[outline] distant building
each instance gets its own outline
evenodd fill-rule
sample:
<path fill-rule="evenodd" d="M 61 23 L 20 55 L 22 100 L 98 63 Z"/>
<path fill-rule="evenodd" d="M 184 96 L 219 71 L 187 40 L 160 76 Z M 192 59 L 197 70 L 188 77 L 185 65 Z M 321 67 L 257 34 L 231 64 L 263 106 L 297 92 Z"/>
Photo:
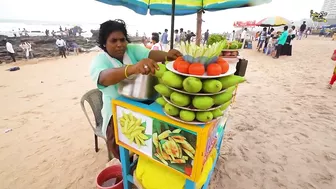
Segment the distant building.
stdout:
<path fill-rule="evenodd" d="M 329 14 L 326 17 L 328 24 L 336 24 L 336 0 L 324 0 L 324 4 L 323 4 L 321 12 L 322 11 L 326 12 Z"/>

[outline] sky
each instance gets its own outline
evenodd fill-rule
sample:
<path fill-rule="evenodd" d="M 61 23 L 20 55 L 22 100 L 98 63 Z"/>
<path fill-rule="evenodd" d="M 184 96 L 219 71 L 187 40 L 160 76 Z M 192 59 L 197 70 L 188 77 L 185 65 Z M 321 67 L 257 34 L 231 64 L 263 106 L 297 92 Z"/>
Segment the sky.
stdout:
<path fill-rule="evenodd" d="M 118 6 L 112 6 L 101 3 L 94 0 L 58 0 L 54 1 L 48 0 L 0 0 L 0 19 L 20 19 L 29 20 L 58 21 L 63 22 L 100 23 L 110 19 L 123 19 L 131 30 L 138 28 L 140 33 L 142 30 L 159 31 L 166 29 L 170 29 L 170 16 L 153 16 L 147 15 L 145 16 L 139 15 L 126 8 Z M 232 31 L 234 21 L 243 21 L 254 20 L 258 21 L 266 17 L 275 16 L 281 16 L 294 21 L 309 18 L 309 12 L 312 8 L 315 11 L 320 11 L 322 7 L 324 0 L 273 0 L 271 3 L 254 7 L 235 9 L 213 12 L 206 12 L 203 16 L 203 21 L 202 31 L 208 29 L 213 32 Z M 175 28 L 183 28 L 194 31 L 196 30 L 196 14 L 187 16 L 179 16 L 175 18 Z"/>

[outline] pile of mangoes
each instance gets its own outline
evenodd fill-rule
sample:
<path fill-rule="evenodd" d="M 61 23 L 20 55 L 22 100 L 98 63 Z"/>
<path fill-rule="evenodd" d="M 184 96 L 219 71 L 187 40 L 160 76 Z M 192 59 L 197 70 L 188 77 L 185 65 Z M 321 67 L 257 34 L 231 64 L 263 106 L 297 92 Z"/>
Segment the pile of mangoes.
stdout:
<path fill-rule="evenodd" d="M 232 75 L 214 79 L 202 79 L 195 77 L 185 77 L 167 70 L 164 64 L 160 64 L 160 70 L 155 74 L 159 79 L 159 83 L 154 87 L 157 92 L 162 95 L 155 101 L 159 104 L 162 105 L 166 114 L 173 116 L 185 122 L 191 122 L 195 121 L 200 122 L 209 122 L 223 115 L 225 109 L 230 105 L 233 94 L 237 84 L 246 81 L 243 77 Z M 179 90 L 172 90 L 171 88 Z M 187 93 L 183 93 L 184 90 Z"/>

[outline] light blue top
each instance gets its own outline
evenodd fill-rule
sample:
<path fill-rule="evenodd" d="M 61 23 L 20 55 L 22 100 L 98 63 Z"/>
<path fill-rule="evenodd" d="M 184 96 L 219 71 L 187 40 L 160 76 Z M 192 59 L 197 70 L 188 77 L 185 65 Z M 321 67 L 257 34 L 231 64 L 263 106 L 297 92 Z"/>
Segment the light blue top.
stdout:
<path fill-rule="evenodd" d="M 140 45 L 128 44 L 123 60 L 124 65 L 118 60 L 109 56 L 107 53 L 101 53 L 96 56 L 92 61 L 90 68 L 90 75 L 93 81 L 97 86 L 99 90 L 103 93 L 103 107 L 101 111 L 103 119 L 102 132 L 106 138 L 106 132 L 112 113 L 111 100 L 116 98 L 120 96 L 118 92 L 118 85 L 111 85 L 106 87 L 98 84 L 100 72 L 107 69 L 115 68 L 119 68 L 129 64 L 135 64 L 143 59 L 148 58 L 150 50 Z"/>
<path fill-rule="evenodd" d="M 288 31 L 284 31 L 281 35 L 278 40 L 278 44 L 284 45 L 286 42 L 288 35 Z"/>

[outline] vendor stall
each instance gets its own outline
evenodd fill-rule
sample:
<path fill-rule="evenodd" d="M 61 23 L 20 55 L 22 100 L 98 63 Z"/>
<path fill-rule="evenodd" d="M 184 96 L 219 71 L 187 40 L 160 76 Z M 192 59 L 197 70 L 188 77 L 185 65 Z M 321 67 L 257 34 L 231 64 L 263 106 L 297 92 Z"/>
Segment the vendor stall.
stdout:
<path fill-rule="evenodd" d="M 182 45 L 180 50 L 184 56 L 179 58 L 175 61 L 160 65 L 160 70 L 155 73 L 158 80 L 154 87 L 160 96 L 153 100 L 140 101 L 134 98 L 120 97 L 112 101 L 113 118 L 117 144 L 120 145 L 120 155 L 122 166 L 124 189 L 130 189 L 135 178 L 147 188 L 145 179 L 141 179 L 141 173 L 138 167 L 133 175 L 131 171 L 130 152 L 137 154 L 142 158 L 154 162 L 158 169 L 170 171 L 184 179 L 183 188 L 189 189 L 202 188 L 207 188 L 214 168 L 218 158 L 222 139 L 229 114 L 230 105 L 234 98 L 238 84 L 244 81 L 243 77 L 233 75 L 236 71 L 235 64 L 231 64 L 227 60 L 219 56 L 226 42 L 214 43 L 211 47 L 200 47 L 189 45 Z M 196 53 L 202 52 L 203 57 Z M 185 65 L 189 69 L 184 69 Z"/>

